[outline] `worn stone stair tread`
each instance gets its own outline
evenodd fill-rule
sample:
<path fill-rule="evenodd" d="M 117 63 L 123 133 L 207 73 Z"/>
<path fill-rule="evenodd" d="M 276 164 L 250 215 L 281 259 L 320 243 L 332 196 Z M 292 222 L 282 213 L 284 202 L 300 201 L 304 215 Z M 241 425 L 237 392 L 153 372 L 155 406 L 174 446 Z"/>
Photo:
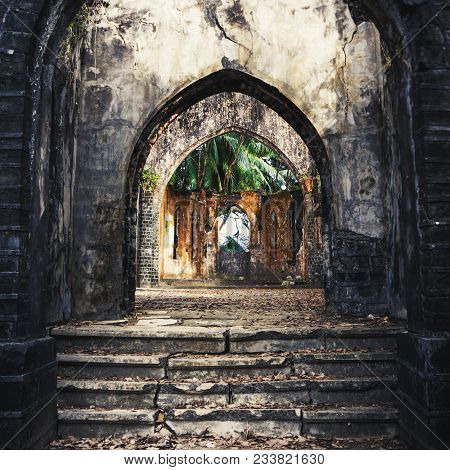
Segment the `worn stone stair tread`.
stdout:
<path fill-rule="evenodd" d="M 367 337 L 365 338 L 378 337 L 386 337 L 391 336 L 396 337 L 398 334 L 406 331 L 404 327 L 400 326 L 378 327 L 373 327 L 369 326 L 361 327 L 356 326 L 324 328 L 322 327 L 308 327 L 296 328 L 289 327 L 269 327 L 265 328 L 255 327 L 234 327 L 230 328 L 230 337 L 238 339 L 243 338 L 254 338 L 255 336 L 263 338 L 270 337 L 282 337 L 286 335 L 295 337 L 296 336 L 301 337 L 308 336 L 315 337 L 328 335 L 332 336 Z"/>
<path fill-rule="evenodd" d="M 161 366 L 162 362 L 166 355 L 132 355 L 128 354 L 118 355 L 101 354 L 103 355 L 93 354 L 87 354 L 79 353 L 67 354 L 61 353 L 63 354 L 57 354 L 57 360 L 59 364 L 76 363 L 88 363 L 92 365 L 97 364 L 107 365 L 109 364 L 114 365 L 131 366 L 136 365 Z"/>
<path fill-rule="evenodd" d="M 181 367 L 186 368 L 190 367 L 195 368 L 199 367 L 203 368 L 214 367 L 251 367 L 255 365 L 282 365 L 292 357 L 294 361 L 299 359 L 306 360 L 328 361 L 333 360 L 344 361 L 367 360 L 390 360 L 394 361 L 396 358 L 395 353 L 388 351 L 366 351 L 362 350 L 357 352 L 327 351 L 317 351 L 307 350 L 307 352 L 301 351 L 290 354 L 286 353 L 263 353 L 241 354 L 181 354 L 172 356 L 168 358 L 170 368 L 177 368 Z"/>
<path fill-rule="evenodd" d="M 164 339 L 177 338 L 184 339 L 211 338 L 223 341 L 225 331 L 221 329 L 206 327 L 195 327 L 177 326 L 179 325 L 161 327 L 141 326 L 124 326 L 94 325 L 75 327 L 56 327 L 51 329 L 51 335 L 55 337 L 89 337 L 93 338 L 97 337 L 120 338 L 153 338 Z"/>
<path fill-rule="evenodd" d="M 380 405 L 376 406 L 354 406 L 333 408 L 320 405 L 309 405 L 305 407 L 296 406 L 290 408 L 268 407 L 261 408 L 243 407 L 176 408 L 165 410 L 167 421 L 176 420 L 189 421 L 196 420 L 200 421 L 209 420 L 233 420 L 237 421 L 274 419 L 279 420 L 299 420 L 321 422 L 337 421 L 335 422 L 395 420 L 398 418 L 398 409 L 393 406 Z M 58 410 L 58 420 L 63 421 L 77 422 L 102 421 L 118 422 L 131 421 L 154 423 L 157 409 L 75 409 L 63 408 Z"/>
<path fill-rule="evenodd" d="M 252 415 L 258 417 L 268 414 L 279 414 L 283 416 L 294 416 L 320 420 L 327 419 L 380 419 L 396 419 L 398 415 L 398 410 L 395 406 L 377 405 L 370 406 L 330 407 L 308 405 L 307 407 L 275 408 L 266 407 L 262 408 L 254 407 L 233 407 L 183 408 L 174 408 L 166 410 L 167 416 L 172 417 L 199 418 L 214 415 L 218 416 L 228 414 L 237 418 Z M 138 420 L 147 419 L 152 422 L 157 409 L 114 409 L 110 410 L 98 409 L 74 409 L 64 408 L 58 410 L 58 418 L 64 420 L 122 420 Z"/>
<path fill-rule="evenodd" d="M 327 378 L 322 377 L 318 378 L 296 378 L 288 380 L 284 379 L 279 380 L 259 381 L 245 381 L 229 384 L 236 389 L 241 390 L 253 387 L 262 389 L 267 388 L 291 390 L 298 388 L 311 387 L 318 389 L 333 389 L 342 390 L 359 388 L 362 389 L 380 384 L 385 384 L 391 386 L 395 386 L 398 379 L 394 376 L 383 376 L 381 382 L 378 378 L 366 377 Z"/>
<path fill-rule="evenodd" d="M 381 419 L 386 420 L 397 420 L 399 412 L 395 406 L 354 406 L 338 408 L 328 408 L 324 409 L 319 406 L 317 408 L 307 409 L 303 410 L 303 418 L 306 422 L 308 420 L 321 421 L 329 421 L 330 419 L 338 421 L 357 420 L 365 421 L 370 420 L 377 420 Z"/>
<path fill-rule="evenodd" d="M 147 325 L 130 325 L 94 324 L 89 325 L 52 327 L 51 336 L 85 336 L 152 337 L 165 338 L 174 337 L 186 338 L 203 336 L 207 337 L 218 336 L 222 337 L 227 330 L 219 327 L 195 326 L 179 325 L 179 324 L 159 326 Z M 238 339 L 259 337 L 263 338 L 280 336 L 303 337 L 307 336 L 316 337 L 329 335 L 333 336 L 360 337 L 370 338 L 395 336 L 405 331 L 404 327 L 352 327 L 325 328 L 317 327 L 295 328 L 289 327 L 273 327 L 267 328 L 237 327 L 229 329 L 231 339 Z"/>
<path fill-rule="evenodd" d="M 345 352 L 328 350 L 330 351 L 318 352 L 314 352 L 310 351 L 306 352 L 293 352 L 294 361 L 300 359 L 323 361 L 337 360 L 338 361 L 373 360 L 389 360 L 396 361 L 396 356 L 394 352 L 381 350 L 377 351 L 353 351 Z"/>
<path fill-rule="evenodd" d="M 274 366 L 274 367 L 283 365 L 290 360 L 289 356 L 285 354 L 281 354 L 277 355 L 273 354 L 241 355 L 235 355 L 222 354 L 218 355 L 204 355 L 200 356 L 194 355 L 184 355 L 169 357 L 168 360 L 169 368 L 173 369 L 182 368 L 212 368 L 235 367 L 243 368 L 264 365 L 265 367 Z"/>
<path fill-rule="evenodd" d="M 242 389 L 249 387 L 271 387 L 275 389 L 284 389 L 291 390 L 299 387 L 303 388 L 310 385 L 320 389 L 342 389 L 359 387 L 360 388 L 368 387 L 377 384 L 395 385 L 398 382 L 396 376 L 384 376 L 379 378 L 371 377 L 357 377 L 335 378 L 326 377 L 310 378 L 275 379 L 258 381 L 250 380 L 244 380 L 237 382 L 229 382 L 225 380 L 218 382 L 200 382 L 197 380 L 172 381 L 168 380 L 158 381 L 122 380 L 77 379 L 76 380 L 64 379 L 58 379 L 58 388 L 75 388 L 80 390 L 137 391 L 159 386 L 166 390 L 170 389 L 183 391 L 187 393 L 193 391 L 198 392 L 222 385 Z"/>
<path fill-rule="evenodd" d="M 154 381 L 153 382 L 147 381 L 132 381 L 110 380 L 95 380 L 91 379 L 79 380 L 72 380 L 58 379 L 57 386 L 58 390 L 65 390 L 70 391 L 74 390 L 83 391 L 103 391 L 120 392 L 124 391 L 139 392 L 154 392 L 158 386 L 158 382 Z"/>

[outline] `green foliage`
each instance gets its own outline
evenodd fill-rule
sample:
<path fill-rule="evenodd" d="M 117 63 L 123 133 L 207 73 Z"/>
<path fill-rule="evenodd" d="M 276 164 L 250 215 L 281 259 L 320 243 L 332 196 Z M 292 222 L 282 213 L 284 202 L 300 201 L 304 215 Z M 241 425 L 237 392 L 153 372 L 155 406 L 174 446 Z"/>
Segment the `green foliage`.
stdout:
<path fill-rule="evenodd" d="M 78 44 L 85 39 L 90 28 L 93 25 L 98 21 L 98 14 L 101 8 L 109 6 L 108 2 L 101 0 L 94 0 L 83 5 L 80 10 L 73 19 L 67 28 L 66 34 L 61 44 L 59 55 L 60 60 L 66 63 L 69 63 Z"/>
<path fill-rule="evenodd" d="M 173 175 L 169 183 L 170 187 L 177 190 L 186 190 L 195 191 L 203 189 L 209 191 L 228 194 L 249 191 L 258 191 L 270 194 L 282 191 L 293 191 L 299 189 L 298 182 L 293 173 L 273 150 L 255 139 L 237 132 L 229 132 L 212 139 L 198 147 L 182 162 Z"/>
<path fill-rule="evenodd" d="M 144 193 L 144 194 L 148 194 L 152 192 L 153 192 L 157 185 L 159 180 L 159 176 L 150 169 L 146 168 L 144 168 L 141 173 L 140 178 L 140 187 Z"/>
<path fill-rule="evenodd" d="M 228 252 L 235 253 L 245 252 L 245 250 L 234 237 L 230 236 L 227 236 L 225 241 L 220 247 L 220 251 L 224 252 Z"/>

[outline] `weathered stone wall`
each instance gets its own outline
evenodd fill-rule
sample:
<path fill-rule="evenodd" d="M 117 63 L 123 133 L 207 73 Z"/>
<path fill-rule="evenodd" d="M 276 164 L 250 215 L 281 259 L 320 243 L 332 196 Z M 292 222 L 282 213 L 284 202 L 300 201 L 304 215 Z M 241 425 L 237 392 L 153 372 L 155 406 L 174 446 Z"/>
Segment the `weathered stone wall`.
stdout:
<path fill-rule="evenodd" d="M 152 217 L 151 199 L 143 199 L 141 227 L 139 241 L 139 278 L 141 284 L 155 284 L 153 273 L 159 273 L 159 279 L 213 279 L 220 278 L 237 280 L 241 276 L 245 282 L 251 283 L 268 281 L 280 283 L 286 279 L 318 286 L 323 286 L 323 247 L 321 241 L 322 225 L 316 221 L 312 203 L 304 206 L 302 193 L 284 193 L 265 196 L 255 192 L 227 195 L 200 192 L 182 192 L 166 189 L 162 204 L 161 219 Z M 248 256 L 233 256 L 228 253 L 222 254 L 219 249 L 219 215 L 232 206 L 240 207 L 249 219 L 250 235 Z M 160 258 L 149 255 L 149 251 L 153 252 L 160 239 Z M 277 228 L 273 224 L 271 217 L 273 211 L 277 217 Z M 277 246 L 273 247 L 273 235 L 277 232 Z M 294 247 L 294 237 L 299 237 L 298 245 Z M 155 235 L 161 225 L 161 238 Z M 231 266 L 241 262 L 246 266 Z M 311 195 L 306 194 L 305 198 L 311 199 Z M 175 247 L 175 233 L 178 241 Z"/>
<path fill-rule="evenodd" d="M 390 59 L 385 68 L 387 91 L 382 95 L 385 128 L 393 127 L 383 139 L 382 170 L 387 177 L 383 185 L 389 200 L 388 224 L 394 229 L 388 236 L 388 289 L 391 310 L 408 316 L 410 332 L 399 346 L 403 370 L 400 393 L 411 409 L 446 442 L 450 443 L 448 391 L 448 333 L 450 326 L 448 276 L 450 269 L 448 258 L 449 113 L 448 92 L 449 85 L 448 30 L 450 7 L 441 1 L 383 0 L 350 0 L 344 3 L 321 3 L 283 2 L 280 10 L 273 9 L 273 2 L 242 2 L 244 21 L 230 11 L 231 2 L 205 2 L 206 16 L 216 21 L 205 22 L 209 30 L 198 36 L 195 31 L 204 27 L 195 7 L 180 10 L 166 2 L 149 10 L 148 2 L 140 1 L 143 11 L 136 14 L 132 7 L 138 3 L 128 2 L 128 20 L 109 29 L 112 41 L 103 42 L 103 27 L 86 69 L 95 80 L 107 64 L 110 70 L 103 74 L 102 83 L 86 82 L 85 95 L 91 98 L 91 111 L 84 114 L 99 120 L 83 127 L 84 143 L 77 157 L 90 165 L 72 184 L 86 184 L 86 201 L 79 203 L 77 244 L 85 234 L 84 248 L 65 259 L 76 259 L 75 269 L 83 274 L 90 299 L 75 305 L 77 314 L 116 315 L 121 289 L 117 280 L 105 282 L 122 253 L 109 251 L 110 260 L 91 274 L 97 280 L 95 288 L 87 285 L 88 272 L 81 271 L 78 261 L 95 235 L 109 247 L 112 241 L 93 229 L 122 214 L 105 208 L 122 204 L 121 183 L 130 153 L 127 149 L 138 141 L 141 129 L 128 119 L 129 108 L 148 116 L 169 97 L 210 71 L 225 68 L 241 69 L 278 88 L 305 112 L 328 143 L 336 141 L 334 155 L 347 155 L 342 161 L 357 165 L 355 154 L 348 144 L 343 152 L 338 125 L 324 126 L 324 122 L 346 123 L 341 119 L 349 102 L 335 72 L 346 68 L 352 58 L 346 55 L 355 25 L 373 19 L 382 33 Z M 45 292 L 46 271 L 31 261 L 30 246 L 42 247 L 39 234 L 48 188 L 39 184 L 40 161 L 49 157 L 36 139 L 43 106 L 40 92 L 53 86 L 46 77 L 44 64 L 56 63 L 57 45 L 68 22 L 83 0 L 12 0 L 0 6 L 0 117 L 1 127 L 0 150 L 0 337 L 0 352 L 9 358 L 22 354 L 29 360 L 26 369 L 19 360 L 2 370 L 1 395 L 12 394 L 5 384 L 18 383 L 13 396 L 24 390 L 21 379 L 24 370 L 40 375 L 44 363 L 50 364 L 55 353 L 44 354 L 44 342 L 33 339 L 42 336 L 47 314 L 42 302 L 30 302 L 31 293 Z M 48 407 L 34 424 L 36 433 L 29 428 L 9 445 L 20 447 L 45 444 L 55 428 L 55 409 Z M 6 402 L 1 415 L 4 443 L 34 414 L 28 404 Z M 128 24 L 143 32 L 142 18 L 149 14 L 148 31 L 133 47 L 152 68 L 143 70 L 141 85 L 132 80 L 141 63 L 132 61 L 128 46 L 119 39 Z M 429 448 L 443 444 L 405 409 L 402 424 L 411 440 Z M 166 28 L 176 24 L 174 34 L 165 36 L 164 41 L 154 40 L 162 21 Z M 116 196 L 99 204 L 95 188 L 108 188 Z M 372 237 L 374 233 L 350 226 L 338 219 L 339 228 Z M 173 79 L 163 85 L 154 70 L 167 72 L 173 68 Z M 89 219 L 83 219 L 83 207 L 89 208 L 88 199 L 98 205 Z M 35 381 L 34 407 L 46 401 Z M 93 258 L 99 262 L 100 245 L 93 244 Z M 183 30 L 190 28 L 194 42 L 187 41 Z M 117 86 L 121 77 L 131 85 L 127 89 Z M 201 51 L 202 63 L 192 56 L 191 51 Z M 122 94 L 121 102 L 107 99 Z M 359 186 L 361 180 L 352 177 L 351 183 Z M 359 138 L 365 130 L 354 127 Z M 40 347 L 42 362 L 33 361 L 38 355 Z M 82 288 L 72 292 L 84 296 Z M 312 110 L 319 101 L 324 106 Z M 351 23 L 349 9 L 356 21 Z M 84 178 L 92 170 L 95 176 Z M 46 225 L 40 233 L 49 233 Z M 29 388 L 25 396 L 33 397 Z M 85 136 L 93 131 L 92 140 Z M 118 17 L 124 14 L 115 8 Z"/>
<path fill-rule="evenodd" d="M 84 66 L 80 129 L 76 206 L 74 210 L 74 250 L 79 261 L 74 268 L 74 314 L 79 317 L 100 307 L 104 315 L 115 310 L 121 290 L 112 286 L 122 281 L 121 252 L 124 187 L 132 150 L 147 119 L 177 91 L 203 77 L 225 67 L 244 71 L 276 87 L 304 112 L 323 140 L 330 159 L 333 219 L 337 229 L 380 239 L 387 235 L 386 216 L 380 169 L 380 94 L 377 72 L 380 63 L 377 31 L 369 22 L 356 27 L 344 2 L 332 4 L 319 0 L 302 5 L 293 0 L 287 1 L 275 16 L 272 3 L 267 1 L 255 3 L 249 0 L 220 2 L 210 1 L 200 4 L 192 0 L 172 0 L 159 7 L 142 0 L 124 3 L 114 0 L 99 15 L 83 59 Z M 99 195 L 98 186 L 108 188 L 107 194 Z M 165 159 L 156 168 L 165 170 L 168 163 Z M 92 217 L 92 223 L 86 228 L 85 217 Z M 92 283 L 91 278 L 104 278 L 104 282 Z M 161 139 L 173 138 L 166 130 Z M 294 27 L 300 20 L 305 28 Z"/>

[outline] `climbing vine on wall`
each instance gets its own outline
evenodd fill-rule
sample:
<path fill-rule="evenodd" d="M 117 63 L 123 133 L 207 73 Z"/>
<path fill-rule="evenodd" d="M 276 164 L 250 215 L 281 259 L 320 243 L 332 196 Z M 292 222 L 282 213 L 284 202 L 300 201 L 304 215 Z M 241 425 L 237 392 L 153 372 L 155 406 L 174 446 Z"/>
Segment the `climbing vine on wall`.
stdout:
<path fill-rule="evenodd" d="M 76 15 L 67 28 L 66 34 L 61 44 L 59 55 L 59 59 L 68 64 L 72 58 L 78 44 L 85 39 L 90 28 L 90 27 L 99 22 L 99 15 L 101 8 L 107 7 L 109 6 L 108 2 L 101 0 L 94 0 L 82 6 L 80 10 Z"/>
<path fill-rule="evenodd" d="M 151 169 L 146 168 L 142 170 L 140 177 L 140 187 L 144 194 L 148 194 L 154 191 L 157 185 L 159 180 L 159 176 Z"/>

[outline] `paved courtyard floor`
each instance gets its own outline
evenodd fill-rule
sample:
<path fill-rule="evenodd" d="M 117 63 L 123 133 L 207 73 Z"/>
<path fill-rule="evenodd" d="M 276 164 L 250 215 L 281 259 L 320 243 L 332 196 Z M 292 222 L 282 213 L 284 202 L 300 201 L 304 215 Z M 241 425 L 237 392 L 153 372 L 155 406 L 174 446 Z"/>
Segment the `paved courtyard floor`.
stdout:
<path fill-rule="evenodd" d="M 353 317 L 334 314 L 325 311 L 324 293 L 322 289 L 259 287 L 158 287 L 138 289 L 136 293 L 136 309 L 133 315 L 135 322 L 139 325 L 169 326 L 234 328 L 239 327 L 252 329 L 277 328 L 290 328 L 371 326 L 378 327 L 397 323 L 384 316 Z"/>
<path fill-rule="evenodd" d="M 244 435 L 234 438 L 223 438 L 206 435 L 201 437 L 187 436 L 156 436 L 139 437 L 133 436 L 81 439 L 74 438 L 60 439 L 53 442 L 50 447 L 51 449 L 74 450 L 161 450 L 217 450 L 221 449 L 232 450 L 238 449 L 253 450 L 302 450 L 341 449 L 382 450 L 405 449 L 404 445 L 397 439 L 323 439 L 309 438 L 300 436 L 291 438 L 272 438 L 249 435 Z"/>

